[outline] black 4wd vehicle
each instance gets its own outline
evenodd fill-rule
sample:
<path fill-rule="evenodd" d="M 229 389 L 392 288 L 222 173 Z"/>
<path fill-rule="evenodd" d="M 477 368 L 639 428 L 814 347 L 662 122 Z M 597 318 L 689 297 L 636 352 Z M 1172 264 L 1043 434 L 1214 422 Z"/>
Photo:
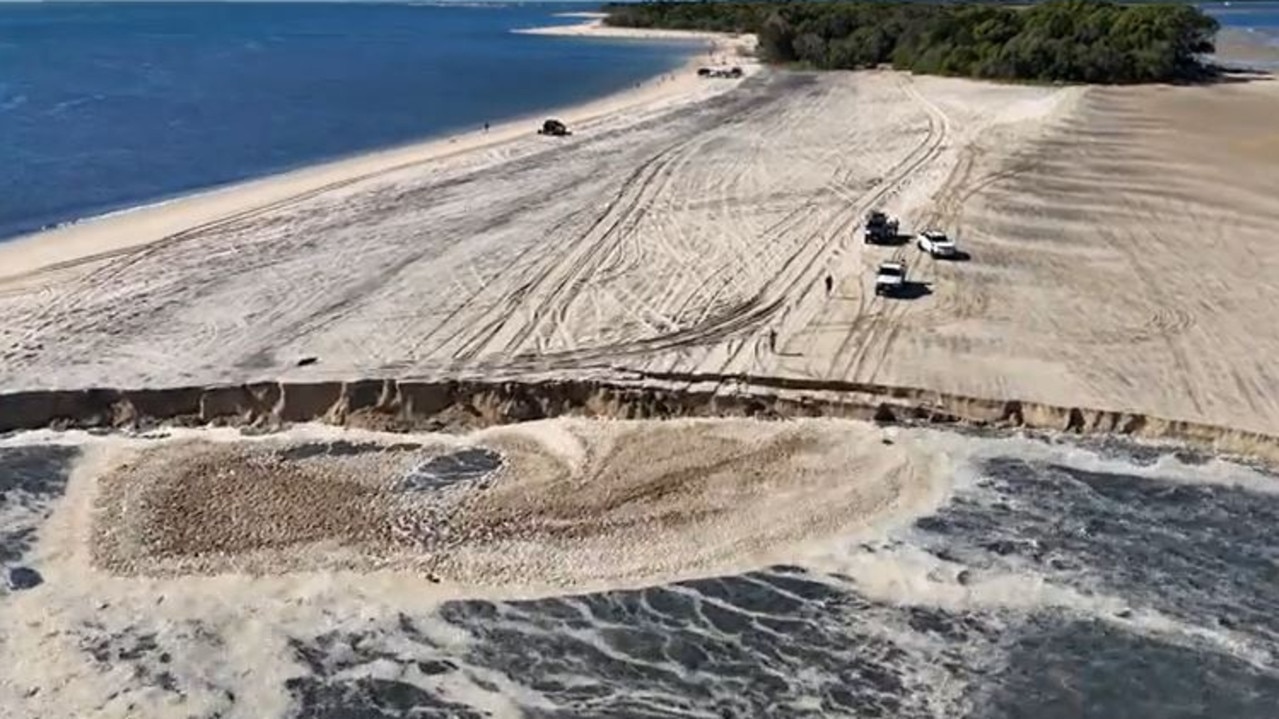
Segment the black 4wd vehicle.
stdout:
<path fill-rule="evenodd" d="M 562 122 L 556 119 L 549 119 L 544 122 L 542 127 L 538 130 L 538 134 L 550 136 L 567 136 L 571 134 L 566 125 Z"/>
<path fill-rule="evenodd" d="M 864 240 L 865 244 L 877 244 L 886 242 L 896 239 L 898 234 L 899 224 L 897 220 L 889 218 L 887 214 L 879 210 L 874 210 L 866 214 Z"/>

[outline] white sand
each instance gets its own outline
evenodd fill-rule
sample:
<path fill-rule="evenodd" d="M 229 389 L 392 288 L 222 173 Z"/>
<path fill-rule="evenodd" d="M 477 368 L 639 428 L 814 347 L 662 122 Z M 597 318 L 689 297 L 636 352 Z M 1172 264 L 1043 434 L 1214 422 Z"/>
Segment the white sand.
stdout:
<path fill-rule="evenodd" d="M 735 52 L 739 46 L 745 50 L 754 50 L 754 37 L 747 35 L 729 35 L 718 33 L 701 31 L 613 27 L 603 24 L 603 15 L 585 13 L 580 15 L 587 18 L 585 22 L 568 25 L 520 29 L 514 31 L 521 34 L 574 37 L 656 40 L 677 40 L 705 42 L 723 51 Z M 577 17 L 577 14 L 566 14 L 562 17 Z"/>
<path fill-rule="evenodd" d="M 1279 326 L 1270 319 L 1279 249 L 1270 239 L 1279 220 L 1279 140 L 1265 120 L 1279 107 L 1279 84 L 1269 81 L 1208 87 L 1099 89 L 999 85 L 885 72 L 796 74 L 749 67 L 746 82 L 696 79 L 690 66 L 670 80 L 565 115 L 578 132 L 562 141 L 534 136 L 530 122 L 460 139 L 340 163 L 29 238 L 0 249 L 1 386 L 12 389 L 98 385 L 151 386 L 289 378 L 468 375 L 485 377 L 648 372 L 769 375 L 878 383 L 979 396 L 1142 413 L 1279 432 L 1279 379 L 1265 358 L 1279 352 Z M 907 246 L 868 247 L 859 238 L 861 217 L 875 205 L 901 216 L 908 232 L 935 224 L 957 235 L 971 262 L 932 263 Z M 927 293 L 913 300 L 887 301 L 870 292 L 874 266 L 888 257 L 906 258 Z M 114 255 L 83 259 L 87 247 Z M 294 368 L 307 355 L 319 364 Z"/>

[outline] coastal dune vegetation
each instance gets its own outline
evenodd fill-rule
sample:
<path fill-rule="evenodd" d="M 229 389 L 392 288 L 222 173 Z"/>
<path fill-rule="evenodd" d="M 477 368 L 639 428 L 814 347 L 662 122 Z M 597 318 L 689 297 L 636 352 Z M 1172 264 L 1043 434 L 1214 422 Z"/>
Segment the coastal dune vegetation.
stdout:
<path fill-rule="evenodd" d="M 1029 5 L 832 2 L 654 2 L 606 5 L 606 24 L 619 27 L 698 30 L 757 34 L 761 58 L 767 62 L 803 65 L 818 69 L 858 69 L 886 64 L 915 73 L 1046 82 L 1131 83 L 1203 80 L 1211 71 L 1201 57 L 1213 51 L 1218 22 L 1193 6 L 1179 3 L 1122 5 L 1102 0 L 1053 0 Z"/>

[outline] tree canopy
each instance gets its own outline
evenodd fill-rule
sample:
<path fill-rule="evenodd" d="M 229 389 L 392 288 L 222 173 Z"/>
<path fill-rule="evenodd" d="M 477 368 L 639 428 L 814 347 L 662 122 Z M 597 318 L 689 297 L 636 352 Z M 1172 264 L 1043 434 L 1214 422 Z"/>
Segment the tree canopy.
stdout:
<path fill-rule="evenodd" d="M 763 61 L 802 64 L 819 69 L 855 69 L 890 63 L 896 68 L 919 73 L 1047 82 L 1134 83 L 1200 79 L 1208 72 L 1200 57 L 1213 51 L 1218 22 L 1191 5 L 1175 3 L 1123 5 L 1101 0 L 1053 0 L 1020 7 L 990 4 L 942 4 L 835 1 L 773 2 L 652 2 L 606 5 L 606 24 L 622 27 L 682 29 L 757 34 Z"/>

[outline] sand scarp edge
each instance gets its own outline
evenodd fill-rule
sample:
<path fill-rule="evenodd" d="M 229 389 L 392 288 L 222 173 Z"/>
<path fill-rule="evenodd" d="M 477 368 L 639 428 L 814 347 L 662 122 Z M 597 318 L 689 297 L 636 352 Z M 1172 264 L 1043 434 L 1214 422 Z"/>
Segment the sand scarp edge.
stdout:
<path fill-rule="evenodd" d="M 886 424 L 943 424 L 1005 429 L 1043 430 L 1081 435 L 1119 435 L 1141 439 L 1174 441 L 1214 452 L 1271 462 L 1279 461 L 1279 437 L 1254 431 L 1122 411 L 981 398 L 906 387 L 768 377 L 671 374 L 642 376 L 632 381 L 576 379 L 521 381 L 367 379 L 342 382 L 279 382 L 158 389 L 93 388 L 77 390 L 39 390 L 0 394 L 0 432 L 41 429 L 144 428 L 159 426 L 231 426 L 272 429 L 296 422 L 315 422 L 388 431 L 459 431 L 561 416 L 637 419 L 692 417 L 749 417 L 763 419 L 830 417 L 868 420 Z"/>

